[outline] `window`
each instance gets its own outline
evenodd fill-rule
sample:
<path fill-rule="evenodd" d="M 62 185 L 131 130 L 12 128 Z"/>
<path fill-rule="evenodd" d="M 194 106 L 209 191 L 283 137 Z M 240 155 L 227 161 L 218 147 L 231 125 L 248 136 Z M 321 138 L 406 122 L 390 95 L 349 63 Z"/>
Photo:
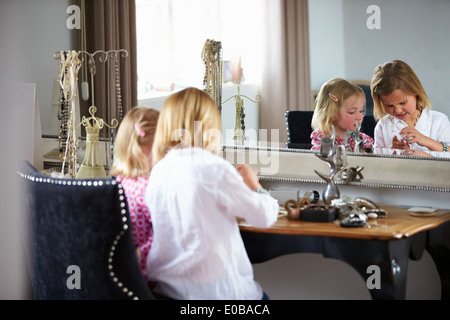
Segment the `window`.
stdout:
<path fill-rule="evenodd" d="M 138 94 L 139 99 L 154 97 L 160 95 L 166 95 L 171 87 L 182 88 L 189 86 L 202 88 L 205 69 L 201 54 L 205 40 L 210 39 L 222 42 L 222 56 L 224 61 L 240 58 L 245 83 L 261 84 L 261 77 L 263 24 L 263 12 L 260 0 L 136 0 L 137 46 Z"/>

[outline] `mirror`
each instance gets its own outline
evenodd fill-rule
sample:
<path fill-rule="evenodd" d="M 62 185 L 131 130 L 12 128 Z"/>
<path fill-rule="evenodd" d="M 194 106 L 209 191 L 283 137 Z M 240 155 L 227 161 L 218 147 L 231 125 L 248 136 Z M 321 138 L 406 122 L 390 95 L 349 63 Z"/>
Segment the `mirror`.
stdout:
<path fill-rule="evenodd" d="M 450 66 L 447 62 L 450 52 L 450 42 L 446 41 L 450 27 L 450 20 L 446 19 L 450 10 L 450 2 L 445 0 L 428 1 L 422 0 L 397 0 L 393 1 L 383 0 L 377 1 L 375 7 L 373 1 L 367 0 L 356 1 L 352 0 L 315 0 L 308 3 L 309 7 L 311 83 L 312 90 L 318 90 L 323 83 L 334 77 L 341 77 L 351 80 L 363 80 L 370 81 L 375 67 L 380 64 L 393 59 L 399 59 L 408 63 L 416 72 L 432 103 L 432 109 L 450 115 L 450 107 L 448 103 L 450 96 Z M 437 157 L 450 155 L 438 153 Z"/>
<path fill-rule="evenodd" d="M 337 185 L 347 185 L 361 187 L 418 190 L 445 192 L 450 192 L 450 182 L 448 178 L 450 174 L 450 159 L 441 159 L 437 161 L 423 157 L 417 157 L 397 156 L 394 160 L 392 156 L 382 155 L 369 155 L 348 154 L 346 167 L 363 167 L 361 171 L 363 178 L 358 181 L 348 183 L 341 179 L 336 181 Z M 235 165 L 246 162 L 259 171 L 260 181 L 279 181 L 285 183 L 322 183 L 323 181 L 314 171 L 329 172 L 329 166 L 318 158 L 313 151 L 307 150 L 263 147 L 223 146 L 223 157 Z"/>

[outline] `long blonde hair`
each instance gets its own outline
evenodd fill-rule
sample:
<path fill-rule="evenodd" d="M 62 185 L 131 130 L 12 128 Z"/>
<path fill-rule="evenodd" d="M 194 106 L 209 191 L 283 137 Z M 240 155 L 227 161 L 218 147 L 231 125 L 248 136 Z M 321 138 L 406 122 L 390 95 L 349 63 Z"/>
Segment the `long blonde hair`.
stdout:
<path fill-rule="evenodd" d="M 221 132 L 221 116 L 217 106 L 213 99 L 205 92 L 196 88 L 187 88 L 171 95 L 166 100 L 161 111 L 153 145 L 153 160 L 155 163 L 164 157 L 169 150 L 173 148 L 184 148 L 197 146 L 209 150 L 214 153 L 218 154 L 221 150 L 222 137 Z"/>
<path fill-rule="evenodd" d="M 375 68 L 371 82 L 371 93 L 374 103 L 374 115 L 376 119 L 380 119 L 387 114 L 386 107 L 382 102 L 380 96 L 390 95 L 395 89 L 399 89 L 406 93 L 412 94 L 416 96 L 417 100 L 416 109 L 431 108 L 431 103 L 418 77 L 411 67 L 406 63 L 400 60 L 392 60 L 380 65 Z"/>
<path fill-rule="evenodd" d="M 152 164 L 149 158 L 141 148 L 146 147 L 151 148 L 157 124 L 159 114 L 158 110 L 151 108 L 137 106 L 132 108 L 125 116 L 120 124 L 114 146 L 114 159 L 110 174 L 133 178 L 139 176 L 148 176 L 151 170 Z"/>
<path fill-rule="evenodd" d="M 324 83 L 320 89 L 316 99 L 316 102 L 311 125 L 313 129 L 318 129 L 326 136 L 331 136 L 333 123 L 337 115 L 339 109 L 345 100 L 355 94 L 359 94 L 365 97 L 364 92 L 361 87 L 345 79 L 339 78 L 334 78 Z"/>

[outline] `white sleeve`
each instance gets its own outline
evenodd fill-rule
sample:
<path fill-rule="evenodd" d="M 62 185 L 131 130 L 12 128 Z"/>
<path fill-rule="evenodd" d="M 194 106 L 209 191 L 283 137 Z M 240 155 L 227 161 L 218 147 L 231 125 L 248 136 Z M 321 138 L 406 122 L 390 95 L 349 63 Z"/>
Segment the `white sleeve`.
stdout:
<path fill-rule="evenodd" d="M 438 128 L 437 137 L 437 141 L 442 142 L 440 141 L 445 142 L 450 145 L 450 122 L 448 118 L 445 114 L 441 114 L 441 116 L 437 119 L 439 120 L 436 127 Z"/>
<path fill-rule="evenodd" d="M 384 118 L 379 121 L 378 122 L 374 130 L 374 148 L 389 148 L 391 145 L 391 143 L 386 143 L 386 141 L 391 141 L 389 132 L 390 131 L 386 132 Z"/>
<path fill-rule="evenodd" d="M 279 206 L 278 201 L 269 195 L 258 193 L 250 189 L 244 182 L 242 177 L 232 165 L 225 171 L 225 173 L 221 181 L 221 202 L 225 208 L 224 211 L 233 216 L 245 219 L 247 223 L 251 224 L 252 226 L 265 228 L 270 226 L 276 222 L 279 211 Z"/>

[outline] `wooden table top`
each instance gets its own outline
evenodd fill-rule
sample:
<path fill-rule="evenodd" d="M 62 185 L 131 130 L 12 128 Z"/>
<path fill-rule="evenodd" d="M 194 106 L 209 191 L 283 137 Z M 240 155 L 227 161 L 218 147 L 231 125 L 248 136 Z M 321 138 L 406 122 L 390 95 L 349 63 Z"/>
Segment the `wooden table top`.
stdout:
<path fill-rule="evenodd" d="M 256 228 L 251 226 L 244 221 L 240 222 L 240 231 L 288 235 L 299 235 L 320 236 L 349 238 L 369 240 L 379 240 L 383 241 L 407 238 L 420 232 L 432 229 L 450 220 L 450 210 L 445 210 L 441 209 L 437 211 L 435 216 L 428 217 L 422 216 L 412 216 L 408 210 L 404 208 L 400 208 L 396 206 L 380 205 L 379 207 L 386 210 L 388 214 L 386 218 L 368 219 L 366 227 L 341 227 L 339 218 L 332 222 L 311 222 L 299 220 L 289 220 L 286 215 L 280 213 L 278 220 L 271 228 Z"/>

